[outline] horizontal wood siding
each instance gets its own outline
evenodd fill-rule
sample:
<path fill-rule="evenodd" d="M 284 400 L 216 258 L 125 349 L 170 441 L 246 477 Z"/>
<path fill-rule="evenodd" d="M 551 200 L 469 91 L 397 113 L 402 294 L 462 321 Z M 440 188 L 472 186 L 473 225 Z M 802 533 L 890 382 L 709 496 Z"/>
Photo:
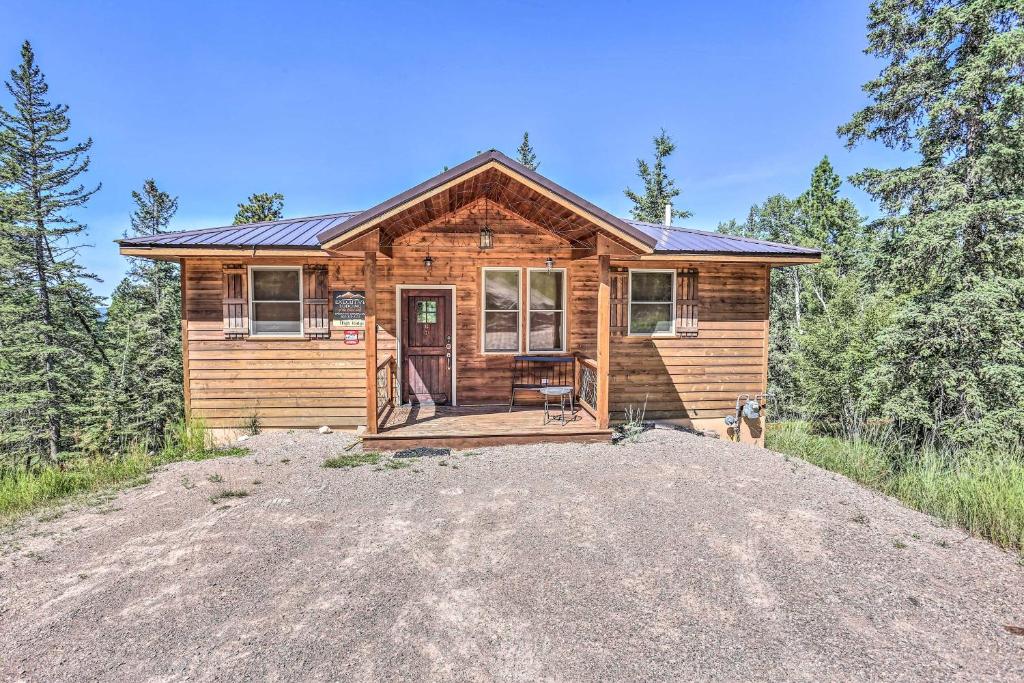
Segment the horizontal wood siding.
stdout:
<path fill-rule="evenodd" d="M 643 262 L 643 268 L 699 268 L 699 319 L 697 336 L 661 338 L 613 336 L 611 342 L 611 410 L 613 419 L 621 419 L 629 405 L 639 408 L 646 401 L 648 419 L 720 418 L 733 411 L 737 396 L 743 393 L 755 394 L 764 390 L 767 297 L 764 265 L 700 264 L 669 261 Z M 613 261 L 613 266 L 638 267 L 636 263 Z"/>
<path fill-rule="evenodd" d="M 320 340 L 291 339 L 277 340 L 225 340 L 222 313 L 222 275 L 224 260 L 188 259 L 186 271 L 186 302 L 187 367 L 191 415 L 204 418 L 210 428 L 241 429 L 254 414 L 265 428 L 293 428 L 327 426 L 343 428 L 364 424 L 366 418 L 365 351 L 363 344 L 347 345 L 339 338 Z M 333 260 L 281 259 L 271 263 L 240 259 L 229 263 L 268 265 L 296 265 L 319 264 L 327 266 L 330 289 L 361 288 L 361 262 L 354 260 Z"/>

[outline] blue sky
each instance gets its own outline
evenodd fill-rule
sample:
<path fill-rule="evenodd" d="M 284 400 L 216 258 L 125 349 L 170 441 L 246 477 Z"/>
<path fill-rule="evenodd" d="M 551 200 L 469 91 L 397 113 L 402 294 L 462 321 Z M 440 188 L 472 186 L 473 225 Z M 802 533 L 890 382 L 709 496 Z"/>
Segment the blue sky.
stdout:
<path fill-rule="evenodd" d="M 91 181 L 104 187 L 77 216 L 89 226 L 83 261 L 105 281 L 95 289 L 109 295 L 127 265 L 111 241 L 124 233 L 131 207 L 130 192 L 149 176 L 180 199 L 176 230 L 230 224 L 237 203 L 253 192 L 284 192 L 287 217 L 369 207 L 491 146 L 512 155 L 524 130 L 529 130 L 544 174 L 617 215 L 628 215 L 624 186 L 636 187 L 635 158 L 651 154 L 651 138 L 663 126 L 679 145 L 669 167 L 682 191 L 678 206 L 695 214 L 681 225 L 713 229 L 719 221 L 744 217 L 750 205 L 778 191 L 793 195 L 805 189 L 812 167 L 826 153 L 844 177 L 868 165 L 894 166 L 899 156 L 875 144 L 846 151 L 834 129 L 866 102 L 859 86 L 877 73 L 881 65 L 863 54 L 867 2 L 840 0 L 833 2 L 554 3 L 493 1 L 487 3 L 193 2 L 5 2 L 0 30 L 0 66 L 4 74 L 18 62 L 21 40 L 31 39 L 55 101 L 69 104 L 75 136 L 93 138 Z M 847 185 L 845 189 L 865 214 L 877 211 L 864 194 Z"/>

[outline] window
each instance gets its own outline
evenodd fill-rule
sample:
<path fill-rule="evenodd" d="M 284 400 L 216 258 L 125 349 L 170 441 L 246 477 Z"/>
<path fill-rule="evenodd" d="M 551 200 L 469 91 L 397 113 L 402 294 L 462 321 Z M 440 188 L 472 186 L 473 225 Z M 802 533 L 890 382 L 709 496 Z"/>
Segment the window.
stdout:
<path fill-rule="evenodd" d="M 431 300 L 429 301 L 417 301 L 417 323 L 422 324 L 437 324 L 437 300 Z"/>
<path fill-rule="evenodd" d="M 483 273 L 483 351 L 490 353 L 517 353 L 520 349 L 519 321 L 520 317 L 520 271 L 516 269 L 500 269 L 484 268 Z"/>
<path fill-rule="evenodd" d="M 269 335 L 296 336 L 302 334 L 302 321 L 301 268 L 252 268 L 251 273 L 252 290 L 251 305 L 251 335 Z"/>
<path fill-rule="evenodd" d="M 629 335 L 670 335 L 674 333 L 675 281 L 675 270 L 630 270 L 629 313 Z"/>
<path fill-rule="evenodd" d="M 561 269 L 555 270 L 532 270 L 528 270 L 528 313 L 527 326 L 528 352 L 546 351 L 565 351 L 565 271 Z"/>

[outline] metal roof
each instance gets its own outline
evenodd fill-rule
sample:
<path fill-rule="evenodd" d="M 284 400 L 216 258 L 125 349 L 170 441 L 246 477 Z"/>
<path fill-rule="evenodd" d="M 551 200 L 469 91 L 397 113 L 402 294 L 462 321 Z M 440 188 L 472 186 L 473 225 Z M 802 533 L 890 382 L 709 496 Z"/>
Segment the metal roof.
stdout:
<path fill-rule="evenodd" d="M 317 234 L 342 223 L 361 211 L 335 213 L 309 217 L 286 219 L 256 223 L 186 231 L 162 233 L 156 235 L 125 238 L 117 241 L 124 246 L 175 247 L 234 247 L 317 248 L 321 245 L 317 238 Z"/>
<path fill-rule="evenodd" d="M 656 241 L 655 253 L 688 254 L 721 254 L 791 256 L 820 256 L 819 250 L 696 229 L 662 225 L 628 220 L 627 222 Z"/>

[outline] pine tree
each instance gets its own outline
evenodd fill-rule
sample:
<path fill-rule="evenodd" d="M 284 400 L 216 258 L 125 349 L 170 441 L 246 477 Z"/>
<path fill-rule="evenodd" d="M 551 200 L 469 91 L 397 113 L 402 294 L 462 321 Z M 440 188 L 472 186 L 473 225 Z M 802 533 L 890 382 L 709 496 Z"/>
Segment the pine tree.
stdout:
<path fill-rule="evenodd" d="M 160 441 L 168 424 L 180 418 L 182 411 L 182 386 L 179 267 L 173 263 L 132 258 L 128 274 L 114 291 L 103 329 L 103 337 L 112 366 L 97 379 L 87 449 L 97 452 L 122 451 L 132 440 L 146 440 L 153 445 Z M 131 192 L 136 207 L 131 216 L 131 235 L 151 235 L 165 232 L 178 207 L 178 199 L 159 189 L 154 179 L 147 179 L 141 191 Z"/>
<path fill-rule="evenodd" d="M 984 439 L 1024 435 L 1024 416 L 1019 405 L 1024 394 L 1024 136 L 1021 131 L 1024 102 L 1024 33 L 1020 3 L 1007 0 L 964 2 L 949 0 L 885 0 L 871 4 L 867 52 L 886 61 L 880 75 L 863 86 L 871 102 L 838 130 L 850 147 L 865 140 L 879 141 L 891 148 L 916 151 L 917 164 L 888 170 L 868 168 L 853 180 L 879 201 L 885 213 L 879 224 L 885 236 L 877 277 L 895 296 L 895 317 L 882 336 L 878 391 L 884 412 L 914 441 L 938 440 L 961 445 Z"/>
<path fill-rule="evenodd" d="M 280 193 L 258 193 L 250 195 L 245 203 L 238 204 L 238 209 L 232 224 L 237 225 L 270 221 L 283 219 L 283 207 L 284 195 Z"/>
<path fill-rule="evenodd" d="M 521 144 L 517 149 L 518 155 L 518 162 L 532 170 L 537 170 L 539 167 L 537 156 L 530 142 L 528 132 L 524 132 Z"/>
<path fill-rule="evenodd" d="M 4 424 L 4 454 L 28 463 L 38 456 L 53 462 L 72 444 L 72 432 L 79 425 L 77 409 L 96 363 L 106 361 L 96 336 L 97 300 L 83 281 L 91 277 L 76 263 L 73 239 L 85 229 L 66 213 L 85 204 L 99 188 L 86 189 L 78 180 L 89 168 L 88 152 L 93 142 L 67 143 L 70 126 L 66 105 L 50 103 L 46 98 L 48 88 L 28 40 L 21 48 L 22 63 L 11 72 L 6 87 L 13 99 L 13 109 L 0 108 L 0 182 L 8 196 L 5 202 L 9 214 L 2 241 L 4 290 L 0 304 L 0 345 L 5 355 L 0 382 L 6 389 L 0 397 L 0 424 Z"/>
<path fill-rule="evenodd" d="M 624 191 L 626 196 L 634 205 L 630 210 L 632 217 L 639 222 L 660 223 L 664 222 L 665 208 L 680 192 L 673 179 L 668 176 L 664 161 L 675 151 L 676 145 L 662 128 L 660 135 L 653 137 L 654 151 L 654 161 L 651 165 L 645 160 L 637 158 L 637 173 L 644 186 L 644 193 L 641 195 L 628 188 Z M 691 216 L 691 212 L 673 208 L 672 215 L 677 218 L 687 218 Z"/>

